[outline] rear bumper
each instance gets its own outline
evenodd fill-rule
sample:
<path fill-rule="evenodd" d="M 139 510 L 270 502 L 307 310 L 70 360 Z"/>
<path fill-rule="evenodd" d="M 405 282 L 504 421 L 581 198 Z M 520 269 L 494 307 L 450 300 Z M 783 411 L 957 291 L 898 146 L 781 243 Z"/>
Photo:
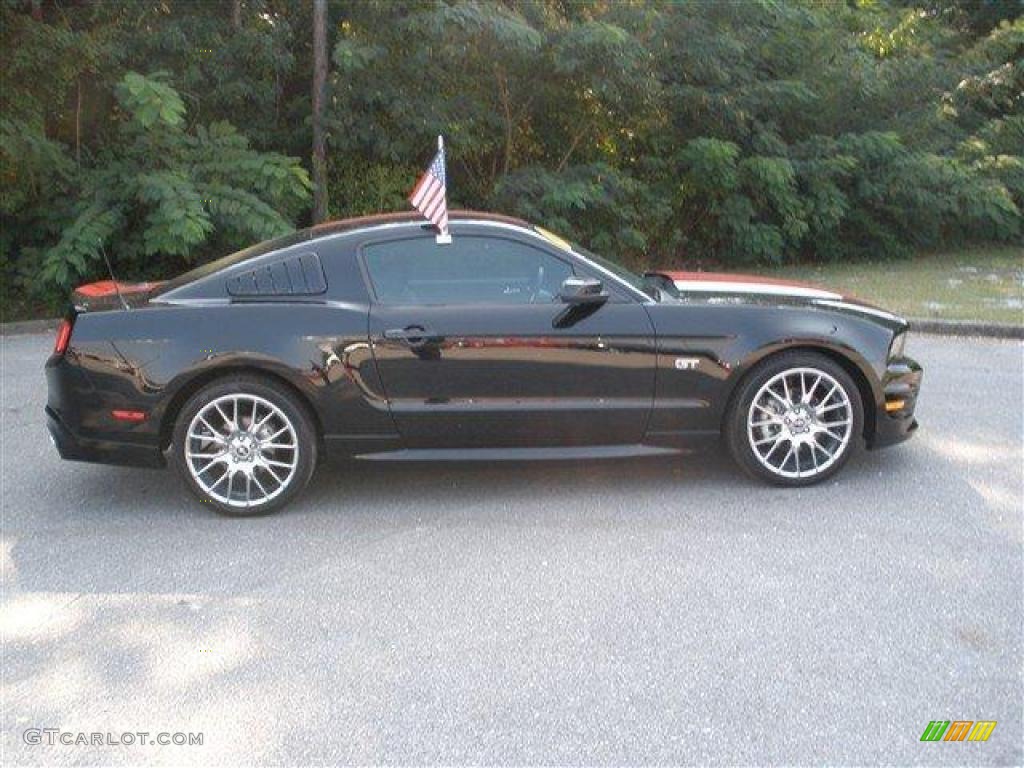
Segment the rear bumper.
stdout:
<path fill-rule="evenodd" d="M 83 439 L 75 435 L 52 408 L 46 406 L 45 410 L 48 429 L 54 444 L 61 458 L 67 460 L 141 467 L 161 468 L 167 465 L 162 453 L 157 448 L 135 444 L 93 439 Z"/>
<path fill-rule="evenodd" d="M 83 357 L 70 349 L 66 355 L 52 355 L 45 364 L 48 393 L 45 413 L 48 430 L 60 456 L 67 460 L 144 467 L 164 467 L 166 462 L 150 424 L 124 425 L 111 419 L 111 409 L 140 407 L 130 387 L 96 389 L 93 378 L 82 363 Z M 99 360 L 94 356 L 87 358 L 95 370 Z"/>
<path fill-rule="evenodd" d="M 914 415 L 923 373 L 921 366 L 911 358 L 901 357 L 889 361 L 883 383 L 884 400 L 876 406 L 874 433 L 868 443 L 868 449 L 881 448 L 900 443 L 910 438 L 918 428 L 918 423 Z"/>

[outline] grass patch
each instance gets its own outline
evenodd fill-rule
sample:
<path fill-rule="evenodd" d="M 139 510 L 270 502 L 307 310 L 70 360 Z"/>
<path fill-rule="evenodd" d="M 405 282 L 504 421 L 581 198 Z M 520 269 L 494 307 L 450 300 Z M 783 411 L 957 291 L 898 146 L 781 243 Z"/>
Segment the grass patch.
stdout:
<path fill-rule="evenodd" d="M 760 270 L 761 274 L 811 282 L 847 293 L 868 302 L 913 318 L 919 318 L 1024 324 L 1024 249 L 1013 247 L 993 247 L 927 254 L 900 261 L 815 264 Z"/>

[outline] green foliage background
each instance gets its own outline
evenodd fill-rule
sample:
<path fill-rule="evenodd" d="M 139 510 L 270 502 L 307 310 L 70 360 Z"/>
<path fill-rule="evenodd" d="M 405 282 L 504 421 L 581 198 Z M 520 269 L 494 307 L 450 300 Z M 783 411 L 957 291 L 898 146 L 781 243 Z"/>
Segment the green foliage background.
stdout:
<path fill-rule="evenodd" d="M 974 241 L 1021 243 L 1024 229 L 1024 0 L 749 0 L 742 2 L 511 0 L 332 0 L 329 7 L 331 56 L 327 115 L 331 215 L 337 217 L 407 208 L 404 196 L 432 153 L 437 133 L 447 137 L 451 204 L 523 215 L 627 263 L 742 265 L 900 256 L 913 250 Z M 54 302 L 71 283 L 104 275 L 103 251 L 123 278 L 165 277 L 207 259 L 310 222 L 311 4 L 286 0 L 133 0 L 124 2 L 0 0 L 0 225 L 2 297 Z"/>

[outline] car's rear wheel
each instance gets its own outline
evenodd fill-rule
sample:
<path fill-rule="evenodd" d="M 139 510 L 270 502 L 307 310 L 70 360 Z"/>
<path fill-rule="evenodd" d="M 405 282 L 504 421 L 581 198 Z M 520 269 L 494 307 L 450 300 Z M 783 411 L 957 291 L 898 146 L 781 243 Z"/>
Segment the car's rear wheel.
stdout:
<path fill-rule="evenodd" d="M 782 486 L 803 486 L 823 481 L 838 472 L 858 446 L 863 430 L 863 408 L 856 384 L 842 367 L 826 356 L 811 352 L 796 351 L 779 355 L 764 362 L 742 383 L 726 417 L 726 436 L 730 451 L 740 466 L 756 477 Z"/>
<path fill-rule="evenodd" d="M 290 391 L 269 379 L 251 375 L 239 375 L 213 382 L 193 395 L 179 412 L 175 425 L 173 440 L 174 462 L 186 483 L 199 498 L 223 514 L 241 516 L 265 515 L 284 506 L 305 488 L 316 465 L 316 433 L 306 409 Z"/>

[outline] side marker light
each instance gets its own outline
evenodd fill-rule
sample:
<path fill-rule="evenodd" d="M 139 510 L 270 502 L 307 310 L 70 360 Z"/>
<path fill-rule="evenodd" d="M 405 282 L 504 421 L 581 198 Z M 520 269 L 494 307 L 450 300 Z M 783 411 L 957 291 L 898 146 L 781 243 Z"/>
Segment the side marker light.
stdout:
<path fill-rule="evenodd" d="M 144 411 L 130 410 L 112 410 L 111 415 L 115 420 L 131 422 L 139 422 L 143 421 L 148 417 Z"/>

